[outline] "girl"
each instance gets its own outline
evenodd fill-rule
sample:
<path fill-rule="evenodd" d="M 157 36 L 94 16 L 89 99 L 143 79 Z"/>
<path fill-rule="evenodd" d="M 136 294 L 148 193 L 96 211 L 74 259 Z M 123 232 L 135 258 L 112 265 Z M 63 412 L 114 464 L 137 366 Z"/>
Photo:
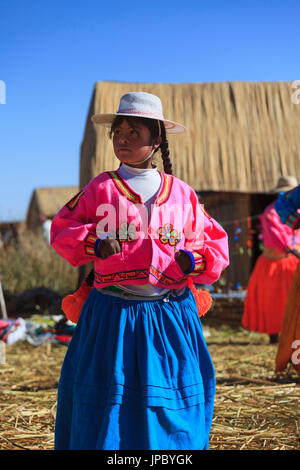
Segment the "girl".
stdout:
<path fill-rule="evenodd" d="M 264 252 L 258 259 L 249 281 L 242 320 L 242 325 L 250 330 L 268 334 L 271 343 L 277 343 L 281 329 L 284 310 L 288 294 L 295 271 L 299 260 L 292 254 L 291 250 L 300 244 L 300 234 L 295 235 L 293 230 L 286 225 L 282 224 L 274 206 L 275 201 L 267 206 L 260 218 L 262 224 L 264 245 Z M 281 177 L 278 181 L 277 186 L 271 192 L 278 195 L 282 191 L 290 189 L 297 184 L 296 180 L 292 177 Z"/>
<path fill-rule="evenodd" d="M 114 151 L 121 164 L 118 170 L 100 174 L 62 208 L 52 222 L 51 244 L 58 253 L 75 266 L 94 261 L 94 274 L 93 287 L 83 307 L 78 323 L 63 364 L 59 383 L 55 439 L 55 449 L 107 449 L 111 450 L 138 449 L 207 449 L 212 418 L 215 387 L 214 369 L 202 332 L 194 295 L 187 285 L 190 279 L 203 283 L 214 283 L 228 264 L 228 242 L 226 233 L 201 207 L 194 191 L 187 184 L 173 176 L 165 132 L 184 132 L 184 126 L 164 119 L 160 98 L 144 92 L 133 92 L 122 96 L 117 114 L 95 114 L 92 119 L 94 123 L 111 127 Z M 165 170 L 162 174 L 152 163 L 153 155 L 160 147 Z"/>

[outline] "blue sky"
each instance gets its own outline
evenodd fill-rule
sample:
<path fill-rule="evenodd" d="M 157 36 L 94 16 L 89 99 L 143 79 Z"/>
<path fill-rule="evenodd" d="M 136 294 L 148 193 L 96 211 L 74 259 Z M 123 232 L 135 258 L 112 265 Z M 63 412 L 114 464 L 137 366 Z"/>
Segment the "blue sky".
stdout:
<path fill-rule="evenodd" d="M 0 220 L 24 220 L 32 192 L 35 187 L 77 185 L 79 180 L 79 154 L 89 104 L 95 82 L 103 80 L 176 83 L 187 82 L 236 81 L 291 81 L 300 79 L 300 37 L 299 30 L 300 4 L 294 0 L 234 1 L 168 0 L 134 1 L 74 0 L 0 0 L 0 80 L 6 85 L 6 104 L 0 104 Z"/>

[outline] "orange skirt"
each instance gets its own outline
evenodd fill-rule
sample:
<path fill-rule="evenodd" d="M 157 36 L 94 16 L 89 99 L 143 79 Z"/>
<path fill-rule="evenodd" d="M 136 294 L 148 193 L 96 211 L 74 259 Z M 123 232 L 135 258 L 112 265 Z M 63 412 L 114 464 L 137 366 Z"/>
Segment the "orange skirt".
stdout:
<path fill-rule="evenodd" d="M 258 259 L 249 281 L 242 320 L 242 325 L 249 330 L 268 334 L 270 335 L 280 333 L 286 303 L 289 291 L 298 263 L 298 259 L 293 255 L 284 257 L 277 259 L 271 258 L 261 255 Z"/>
<path fill-rule="evenodd" d="M 296 371 L 300 374 L 300 348 L 299 350 L 300 342 L 300 263 L 299 263 L 292 282 L 291 288 L 290 288 L 284 314 L 276 359 L 276 372 L 284 370 L 289 362 L 293 365 Z M 298 341 L 298 344 L 293 342 Z"/>

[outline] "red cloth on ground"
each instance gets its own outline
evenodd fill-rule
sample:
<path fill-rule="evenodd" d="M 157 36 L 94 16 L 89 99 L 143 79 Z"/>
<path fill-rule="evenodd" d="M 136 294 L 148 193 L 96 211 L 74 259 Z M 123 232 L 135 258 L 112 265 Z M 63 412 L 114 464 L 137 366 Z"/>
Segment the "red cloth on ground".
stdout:
<path fill-rule="evenodd" d="M 298 263 L 298 259 L 294 256 L 289 256 L 278 259 L 271 258 L 261 255 L 258 259 L 249 281 L 242 320 L 242 325 L 250 330 L 268 334 L 270 335 L 280 333 L 282 325 L 284 311 L 288 295 Z"/>

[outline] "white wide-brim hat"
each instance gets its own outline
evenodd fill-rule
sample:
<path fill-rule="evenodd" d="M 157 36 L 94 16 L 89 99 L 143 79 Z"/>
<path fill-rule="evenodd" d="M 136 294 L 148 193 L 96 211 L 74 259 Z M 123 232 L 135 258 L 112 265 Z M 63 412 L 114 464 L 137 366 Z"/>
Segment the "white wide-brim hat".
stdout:
<path fill-rule="evenodd" d="M 91 119 L 94 123 L 108 127 L 110 127 L 116 116 L 128 116 L 141 117 L 163 121 L 167 133 L 178 133 L 185 132 L 186 128 L 181 124 L 165 119 L 163 115 L 161 101 L 157 96 L 144 92 L 131 92 L 122 96 L 120 102 L 118 112 L 111 114 L 94 114 Z"/>
<path fill-rule="evenodd" d="M 278 180 L 276 187 L 271 190 L 269 194 L 276 194 L 281 192 L 285 192 L 294 188 L 298 186 L 298 182 L 296 178 L 293 176 L 281 176 Z"/>

